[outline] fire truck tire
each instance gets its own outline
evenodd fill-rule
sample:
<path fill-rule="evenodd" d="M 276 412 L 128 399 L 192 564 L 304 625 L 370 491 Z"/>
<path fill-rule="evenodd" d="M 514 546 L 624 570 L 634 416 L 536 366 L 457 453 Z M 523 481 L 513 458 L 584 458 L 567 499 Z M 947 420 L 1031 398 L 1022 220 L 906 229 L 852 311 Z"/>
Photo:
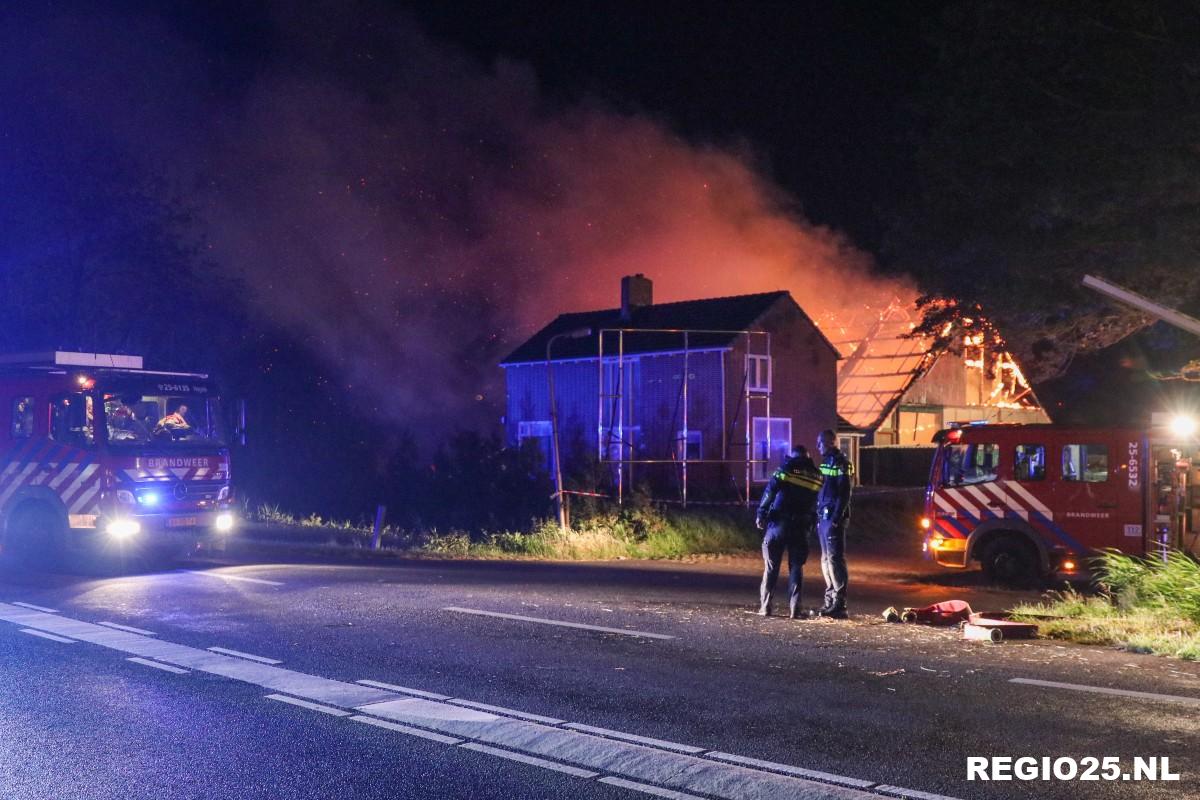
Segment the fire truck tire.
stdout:
<path fill-rule="evenodd" d="M 8 524 L 4 544 L 4 552 L 25 564 L 37 567 L 49 567 L 55 565 L 62 555 L 62 545 L 65 533 L 59 516 L 41 503 L 26 503 L 15 510 Z"/>
<path fill-rule="evenodd" d="M 999 537 L 989 544 L 981 558 L 984 573 L 989 581 L 1009 586 L 1026 587 L 1037 583 L 1040 578 L 1039 558 L 1036 547 L 1023 536 L 1019 534 L 1007 534 Z"/>

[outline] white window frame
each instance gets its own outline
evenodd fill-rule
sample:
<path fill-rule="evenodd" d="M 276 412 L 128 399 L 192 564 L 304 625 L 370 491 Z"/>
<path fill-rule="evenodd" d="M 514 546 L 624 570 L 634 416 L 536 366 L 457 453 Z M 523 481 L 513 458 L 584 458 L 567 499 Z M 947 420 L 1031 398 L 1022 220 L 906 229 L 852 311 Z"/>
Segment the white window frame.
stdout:
<path fill-rule="evenodd" d="M 703 459 L 703 438 L 701 430 L 693 429 L 686 430 L 686 441 L 685 438 L 685 431 L 682 430 L 678 431 L 675 439 L 675 453 L 676 459 L 681 461 L 685 459 L 688 445 L 696 444 L 697 455 L 693 458 L 687 458 L 686 460 L 699 460 Z"/>
<path fill-rule="evenodd" d="M 747 356 L 747 387 L 749 391 L 765 393 L 769 394 L 772 390 L 773 372 L 773 360 L 771 356 L 751 354 Z M 760 380 L 765 366 L 765 383 Z"/>
<path fill-rule="evenodd" d="M 756 462 L 752 466 L 752 480 L 759 483 L 767 481 L 773 472 L 776 465 L 782 462 L 792 447 L 792 419 L 780 417 L 753 417 L 751 425 L 752 458 Z M 766 439 L 759 436 L 760 425 L 765 426 Z M 771 450 L 772 443 L 784 445 Z"/>

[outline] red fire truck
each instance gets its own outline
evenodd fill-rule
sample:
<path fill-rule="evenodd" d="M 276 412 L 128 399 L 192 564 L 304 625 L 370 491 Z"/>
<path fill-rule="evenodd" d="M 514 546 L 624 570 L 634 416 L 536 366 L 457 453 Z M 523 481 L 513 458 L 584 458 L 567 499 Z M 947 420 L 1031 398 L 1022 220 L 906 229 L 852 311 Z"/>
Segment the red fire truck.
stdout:
<path fill-rule="evenodd" d="M 938 432 L 922 520 L 925 553 L 942 566 L 962 568 L 978 561 L 992 580 L 1019 584 L 1038 577 L 1068 578 L 1086 574 L 1088 557 L 1108 548 L 1141 555 L 1195 547 L 1195 533 L 1200 527 L 1200 451 L 1193 419 L 1180 415 L 1152 426 L 1151 430 L 1082 428 L 1040 425 L 968 424 Z"/>
<path fill-rule="evenodd" d="M 221 536 L 234 528 L 229 460 L 219 399 L 207 375 L 145 370 L 140 357 L 66 352 L 0 357 L 0 551 L 36 563 L 74 554 L 96 552 L 96 543 L 113 550 L 137 549 L 152 550 L 180 549 L 208 536 Z"/>

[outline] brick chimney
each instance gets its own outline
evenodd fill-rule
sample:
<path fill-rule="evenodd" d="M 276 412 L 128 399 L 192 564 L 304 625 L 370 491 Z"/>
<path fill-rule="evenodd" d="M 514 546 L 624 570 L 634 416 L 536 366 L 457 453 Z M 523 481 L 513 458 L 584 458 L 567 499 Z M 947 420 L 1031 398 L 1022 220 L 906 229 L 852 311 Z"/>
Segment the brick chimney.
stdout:
<path fill-rule="evenodd" d="M 626 322 L 631 321 L 634 310 L 638 308 L 652 305 L 652 281 L 640 273 L 623 277 L 621 281 L 621 319 Z"/>

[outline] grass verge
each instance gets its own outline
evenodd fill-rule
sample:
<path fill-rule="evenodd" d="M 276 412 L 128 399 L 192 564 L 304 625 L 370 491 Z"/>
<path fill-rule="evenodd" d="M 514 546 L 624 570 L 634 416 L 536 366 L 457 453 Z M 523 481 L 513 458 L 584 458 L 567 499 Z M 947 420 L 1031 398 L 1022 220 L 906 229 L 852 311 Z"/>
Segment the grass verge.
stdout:
<path fill-rule="evenodd" d="M 756 551 L 761 540 L 748 512 L 742 509 L 711 512 L 663 512 L 647 508 L 627 508 L 611 513 L 600 513 L 576 520 L 570 530 L 562 533 L 554 521 L 541 521 L 526 531 L 502 531 L 471 534 L 463 531 L 407 530 L 388 525 L 381 534 L 382 547 L 422 554 L 482 558 L 532 558 L 566 560 L 655 559 Z M 371 525 L 325 519 L 319 516 L 296 517 L 271 506 L 260 506 L 249 519 L 284 531 L 281 537 L 309 544 L 364 547 L 371 543 Z"/>
<path fill-rule="evenodd" d="M 755 528 L 753 511 L 739 507 L 706 507 L 702 509 L 663 509 L 645 503 L 575 514 L 571 529 L 563 533 L 551 519 L 535 523 L 528 530 L 469 532 L 453 530 L 412 530 L 387 525 L 381 534 L 381 546 L 406 553 L 479 558 L 533 558 L 563 560 L 665 559 L 703 555 L 758 554 L 763 534 Z M 251 537 L 318 546 L 369 547 L 372 532 L 370 523 L 327 519 L 315 514 L 304 517 L 293 515 L 269 504 L 246 510 L 247 519 L 260 525 Z M 905 492 L 864 490 L 855 496 L 849 535 L 856 541 L 878 542 L 911 540 L 915 535 L 915 520 L 919 516 L 920 490 Z"/>
<path fill-rule="evenodd" d="M 1040 632 L 1048 637 L 1089 644 L 1111 645 L 1135 652 L 1172 656 L 1191 661 L 1200 660 L 1200 564 L 1184 553 L 1172 552 L 1166 559 L 1140 558 L 1109 552 L 1098 558 L 1097 577 L 1102 592 L 1091 597 L 1072 590 L 1050 593 L 1043 602 L 1019 605 L 1012 610 L 1018 618 L 1038 623 Z"/>

